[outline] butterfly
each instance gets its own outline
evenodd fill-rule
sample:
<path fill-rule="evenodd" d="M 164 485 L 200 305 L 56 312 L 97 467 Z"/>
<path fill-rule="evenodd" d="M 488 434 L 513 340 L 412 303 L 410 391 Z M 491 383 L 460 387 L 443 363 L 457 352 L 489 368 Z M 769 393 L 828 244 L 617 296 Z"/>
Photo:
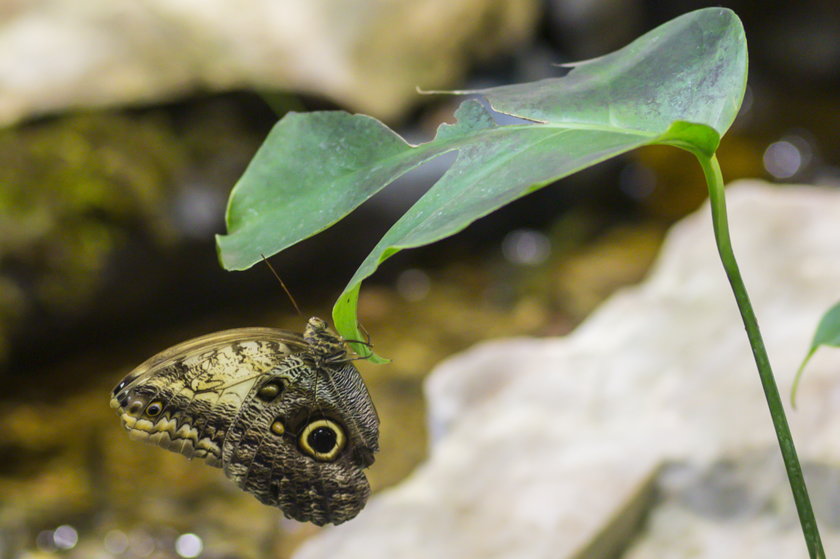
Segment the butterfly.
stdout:
<path fill-rule="evenodd" d="M 113 390 L 110 402 L 132 439 L 154 444 L 221 469 L 236 485 L 265 504 L 279 507 L 287 517 L 320 525 L 339 524 L 355 517 L 366 503 L 371 489 L 363 470 L 370 466 L 378 449 L 379 418 L 366 387 L 343 342 L 320 318 L 310 318 L 302 335 L 286 330 L 253 327 L 222 331 L 189 340 L 153 356 L 129 373 Z"/>

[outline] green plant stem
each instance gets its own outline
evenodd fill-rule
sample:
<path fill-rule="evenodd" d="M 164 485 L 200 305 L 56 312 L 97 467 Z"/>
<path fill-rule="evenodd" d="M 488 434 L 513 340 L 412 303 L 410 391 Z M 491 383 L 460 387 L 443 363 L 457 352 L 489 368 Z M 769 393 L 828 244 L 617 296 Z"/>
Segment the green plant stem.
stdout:
<path fill-rule="evenodd" d="M 704 171 L 709 191 L 714 232 L 719 254 L 737 303 L 751 346 L 772 419 L 808 550 L 811 559 L 824 559 L 825 555 L 816 521 L 799 461 L 779 393 L 753 309 L 731 246 L 722 175 L 717 159 L 714 155 L 710 157 L 695 153 Z"/>

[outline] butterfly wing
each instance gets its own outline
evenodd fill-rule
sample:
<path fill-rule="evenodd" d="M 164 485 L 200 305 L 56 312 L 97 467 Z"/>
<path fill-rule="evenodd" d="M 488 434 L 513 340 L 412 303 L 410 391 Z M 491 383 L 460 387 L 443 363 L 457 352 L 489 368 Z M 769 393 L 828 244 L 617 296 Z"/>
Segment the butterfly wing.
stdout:
<path fill-rule="evenodd" d="M 136 368 L 119 383 L 112 393 L 111 406 L 117 410 L 131 438 L 148 442 L 190 457 L 204 458 L 210 466 L 221 466 L 222 447 L 230 425 L 240 412 L 242 404 L 259 378 L 271 370 L 283 366 L 283 361 L 292 354 L 306 350 L 306 344 L 299 335 L 289 331 L 267 328 L 243 328 L 219 332 L 181 343 L 154 356 Z"/>
<path fill-rule="evenodd" d="M 111 406 L 117 409 L 130 436 L 188 456 L 204 458 L 208 464 L 222 468 L 231 480 L 265 504 L 279 507 L 287 517 L 319 524 L 338 524 L 355 517 L 364 506 L 371 490 L 363 470 L 373 463 L 373 455 L 378 449 L 378 416 L 362 379 L 350 360 L 345 358 L 343 342 L 319 319 L 311 319 L 304 336 L 270 328 L 248 328 L 223 331 L 179 344 L 149 359 L 126 376 L 112 392 Z"/>
<path fill-rule="evenodd" d="M 327 366 L 312 359 L 310 354 L 299 354 L 286 359 L 284 369 L 275 369 L 261 380 L 262 386 L 283 385 L 283 390 L 266 398 L 257 385 L 243 405 L 240 414 L 232 424 L 223 451 L 223 466 L 226 474 L 242 489 L 253 494 L 264 504 L 279 507 L 287 517 L 320 525 L 328 523 L 339 524 L 356 516 L 366 503 L 371 489 L 363 470 L 373 462 L 373 454 L 378 448 L 378 417 L 357 369 L 350 362 L 337 366 Z"/>

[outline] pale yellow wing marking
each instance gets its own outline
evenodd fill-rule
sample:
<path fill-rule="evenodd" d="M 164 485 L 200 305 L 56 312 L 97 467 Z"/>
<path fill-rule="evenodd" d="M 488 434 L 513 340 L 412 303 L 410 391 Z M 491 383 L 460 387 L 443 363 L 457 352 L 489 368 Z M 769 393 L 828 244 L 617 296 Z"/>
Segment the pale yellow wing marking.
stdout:
<path fill-rule="evenodd" d="M 248 342 L 268 341 L 280 344 L 282 350 L 284 345 L 290 354 L 306 350 L 307 346 L 302 337 L 298 334 L 285 330 L 269 328 L 252 327 L 227 330 L 206 335 L 183 342 L 155 355 L 139 365 L 132 372 L 133 379 L 131 385 L 139 383 L 179 360 L 187 364 L 195 365 L 214 353 L 231 346 L 235 343 L 250 345 Z M 200 391 L 204 389 L 212 390 L 227 384 L 228 380 L 221 382 L 207 379 L 206 385 L 193 387 Z M 190 383 L 193 377 L 197 377 L 208 371 L 210 363 L 197 367 L 184 383 Z M 233 367 L 228 374 L 238 375 L 238 371 L 247 371 L 247 368 Z M 262 360 L 250 358 L 256 364 Z M 230 360 L 230 356 L 226 354 L 225 359 Z M 248 351 L 249 355 L 253 356 L 253 351 Z"/>
<path fill-rule="evenodd" d="M 279 364 L 278 357 L 305 350 L 307 346 L 299 334 L 279 329 L 254 327 L 228 330 L 210 334 L 186 341 L 170 348 L 152 357 L 133 370 L 135 377 L 131 385 L 146 381 L 156 384 L 166 384 L 169 392 L 192 399 L 205 401 L 211 407 L 228 404 L 238 409 L 258 378 Z M 185 376 L 175 377 L 169 375 L 155 383 L 154 375 L 179 361 Z M 204 435 L 203 429 L 189 437 L 201 441 Z M 277 345 L 270 351 L 265 351 L 264 345 L 270 341 Z M 189 443 L 185 439 L 182 448 Z"/>

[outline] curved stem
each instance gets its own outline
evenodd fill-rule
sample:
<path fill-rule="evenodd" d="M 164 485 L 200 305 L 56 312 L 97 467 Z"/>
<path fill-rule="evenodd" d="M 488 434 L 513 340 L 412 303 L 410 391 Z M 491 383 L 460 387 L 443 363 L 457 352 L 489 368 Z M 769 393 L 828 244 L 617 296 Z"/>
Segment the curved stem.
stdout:
<path fill-rule="evenodd" d="M 825 554 L 817 525 L 783 406 L 755 315 L 735 258 L 730 239 L 722 176 L 719 164 L 715 156 L 707 157 L 701 154 L 695 153 L 704 171 L 709 191 L 714 232 L 719 254 L 738 306 L 751 346 L 775 430 L 808 550 L 811 559 L 825 559 Z"/>

